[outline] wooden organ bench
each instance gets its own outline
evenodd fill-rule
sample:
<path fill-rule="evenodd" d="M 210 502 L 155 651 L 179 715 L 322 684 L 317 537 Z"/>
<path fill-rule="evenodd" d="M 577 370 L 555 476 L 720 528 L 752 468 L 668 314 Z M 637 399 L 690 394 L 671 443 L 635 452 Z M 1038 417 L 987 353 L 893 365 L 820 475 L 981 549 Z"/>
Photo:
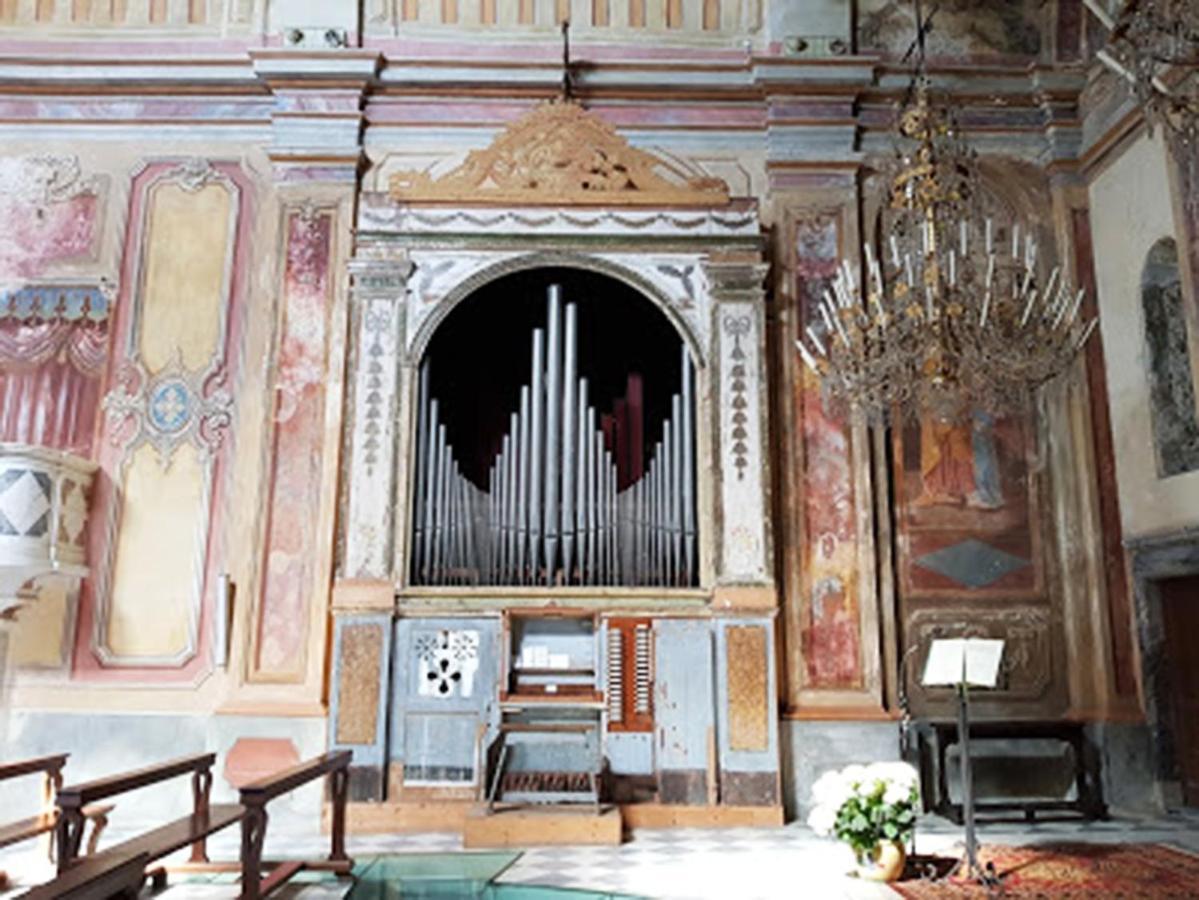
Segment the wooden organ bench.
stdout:
<path fill-rule="evenodd" d="M 190 845 L 190 860 L 180 868 L 186 871 L 242 871 L 242 899 L 251 900 L 266 896 L 304 868 L 316 868 L 348 875 L 353 864 L 344 849 L 344 833 L 350 751 L 329 752 L 240 788 L 240 803 L 214 804 L 209 802 L 215 753 L 195 754 L 117 775 L 59 789 L 58 794 L 59 878 L 42 887 L 52 892 L 38 896 L 55 897 L 82 878 L 75 868 L 87 864 L 98 877 L 115 877 L 115 871 L 128 872 L 141 859 L 138 884 L 149 874 L 157 888 L 165 887 L 167 870 L 163 865 L 147 872 L 146 866 Z M 188 815 L 123 842 L 87 860 L 78 860 L 84 805 L 185 775 L 191 775 L 192 812 Z M 332 804 L 332 849 L 328 860 L 267 863 L 262 860 L 262 848 L 268 819 L 266 807 L 270 801 L 324 775 L 329 775 Z M 241 857 L 236 866 L 209 862 L 206 843 L 209 836 L 240 821 L 242 830 Z M 78 897 L 110 896 L 83 892 Z M 273 869 L 264 879 L 264 868 Z"/>
<path fill-rule="evenodd" d="M 58 821 L 58 811 L 53 804 L 55 792 L 62 784 L 62 771 L 70 754 L 63 753 L 44 756 L 0 764 L 0 782 L 40 773 L 43 777 L 43 810 L 36 815 L 6 824 L 0 824 L 0 848 L 45 835 L 53 858 L 53 837 Z M 95 851 L 100 835 L 107 823 L 107 814 L 113 809 L 112 805 L 90 805 L 80 809 L 81 829 L 89 820 L 92 824 L 92 831 L 88 841 L 88 854 Z M 0 890 L 7 888 L 8 880 L 4 872 L 0 870 Z"/>

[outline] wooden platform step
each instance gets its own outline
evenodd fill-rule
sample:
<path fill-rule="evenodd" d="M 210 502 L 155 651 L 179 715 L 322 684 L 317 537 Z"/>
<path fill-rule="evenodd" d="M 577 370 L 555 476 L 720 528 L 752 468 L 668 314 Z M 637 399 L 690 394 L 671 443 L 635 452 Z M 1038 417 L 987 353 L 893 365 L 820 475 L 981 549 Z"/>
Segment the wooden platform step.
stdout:
<path fill-rule="evenodd" d="M 560 806 L 531 807 L 525 806 L 510 807 L 499 805 L 489 815 L 485 805 L 480 805 L 467 814 L 463 836 L 466 849 L 570 845 L 591 845 L 618 846 L 622 838 L 622 817 L 618 807 L 606 807 L 597 812 L 593 806 L 570 807 Z"/>

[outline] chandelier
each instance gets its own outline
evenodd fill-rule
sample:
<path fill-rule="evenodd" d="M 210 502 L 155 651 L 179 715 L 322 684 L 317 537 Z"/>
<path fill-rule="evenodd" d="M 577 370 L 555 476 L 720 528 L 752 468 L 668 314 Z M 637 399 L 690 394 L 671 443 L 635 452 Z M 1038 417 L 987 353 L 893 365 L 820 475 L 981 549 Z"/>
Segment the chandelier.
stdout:
<path fill-rule="evenodd" d="M 1086 0 L 1088 7 L 1110 31 L 1108 47 L 1099 51 L 1098 58 L 1127 81 L 1138 104 L 1143 111 L 1150 134 L 1161 126 L 1178 153 L 1189 156 L 1199 148 L 1199 84 L 1194 76 L 1199 72 L 1199 4 L 1192 0 L 1128 0 L 1114 19 L 1100 4 L 1100 0 Z"/>
<path fill-rule="evenodd" d="M 933 106 L 923 55 L 924 22 L 919 19 L 917 70 L 909 99 L 899 113 L 897 158 L 890 176 L 890 200 L 880 254 L 865 240 L 865 270 L 858 279 L 852 261 L 843 258 L 830 286 L 816 304 L 817 316 L 796 344 L 805 365 L 820 378 L 826 402 L 835 410 L 852 412 L 876 423 L 888 422 L 894 413 L 956 421 L 979 409 L 1000 415 L 1024 409 L 1035 390 L 1067 369 L 1095 327 L 1096 321 L 1084 322 L 1080 314 L 1084 291 L 1073 291 L 1059 267 L 1044 277 L 1035 233 L 1017 223 L 1007 224 L 984 212 L 977 158 L 946 111 Z"/>

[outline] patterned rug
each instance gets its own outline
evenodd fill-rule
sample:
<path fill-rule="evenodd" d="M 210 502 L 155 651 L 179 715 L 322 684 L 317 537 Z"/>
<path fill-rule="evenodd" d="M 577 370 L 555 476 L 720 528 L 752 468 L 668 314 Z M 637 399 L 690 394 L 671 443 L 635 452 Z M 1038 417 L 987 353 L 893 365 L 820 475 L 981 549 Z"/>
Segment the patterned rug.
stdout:
<path fill-rule="evenodd" d="M 1131 900 L 1135 898 L 1199 898 L 1199 857 L 1162 845 L 1061 843 L 1018 847 L 984 845 L 979 852 L 980 864 L 991 863 L 1001 881 L 999 887 L 988 890 L 959 874 L 942 881 L 920 880 L 918 875 L 911 874 L 892 886 L 901 896 L 915 900 L 930 898 L 1041 898 L 1056 900 L 1103 898 L 1107 900 Z"/>

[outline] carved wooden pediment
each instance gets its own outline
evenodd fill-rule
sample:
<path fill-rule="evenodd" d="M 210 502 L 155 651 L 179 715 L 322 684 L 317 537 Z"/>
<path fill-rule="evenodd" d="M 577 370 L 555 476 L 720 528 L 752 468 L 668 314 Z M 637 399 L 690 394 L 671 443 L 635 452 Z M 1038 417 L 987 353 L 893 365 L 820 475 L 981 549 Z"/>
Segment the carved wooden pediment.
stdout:
<path fill-rule="evenodd" d="M 729 202 L 728 186 L 720 179 L 695 175 L 668 161 L 630 146 L 609 124 L 569 99 L 546 102 L 507 127 L 486 149 L 471 152 L 460 166 L 436 179 L 423 172 L 398 172 L 390 178 L 390 196 L 400 202 L 449 202 L 520 205 L 529 204 L 583 204 L 655 206 L 723 206 Z"/>

